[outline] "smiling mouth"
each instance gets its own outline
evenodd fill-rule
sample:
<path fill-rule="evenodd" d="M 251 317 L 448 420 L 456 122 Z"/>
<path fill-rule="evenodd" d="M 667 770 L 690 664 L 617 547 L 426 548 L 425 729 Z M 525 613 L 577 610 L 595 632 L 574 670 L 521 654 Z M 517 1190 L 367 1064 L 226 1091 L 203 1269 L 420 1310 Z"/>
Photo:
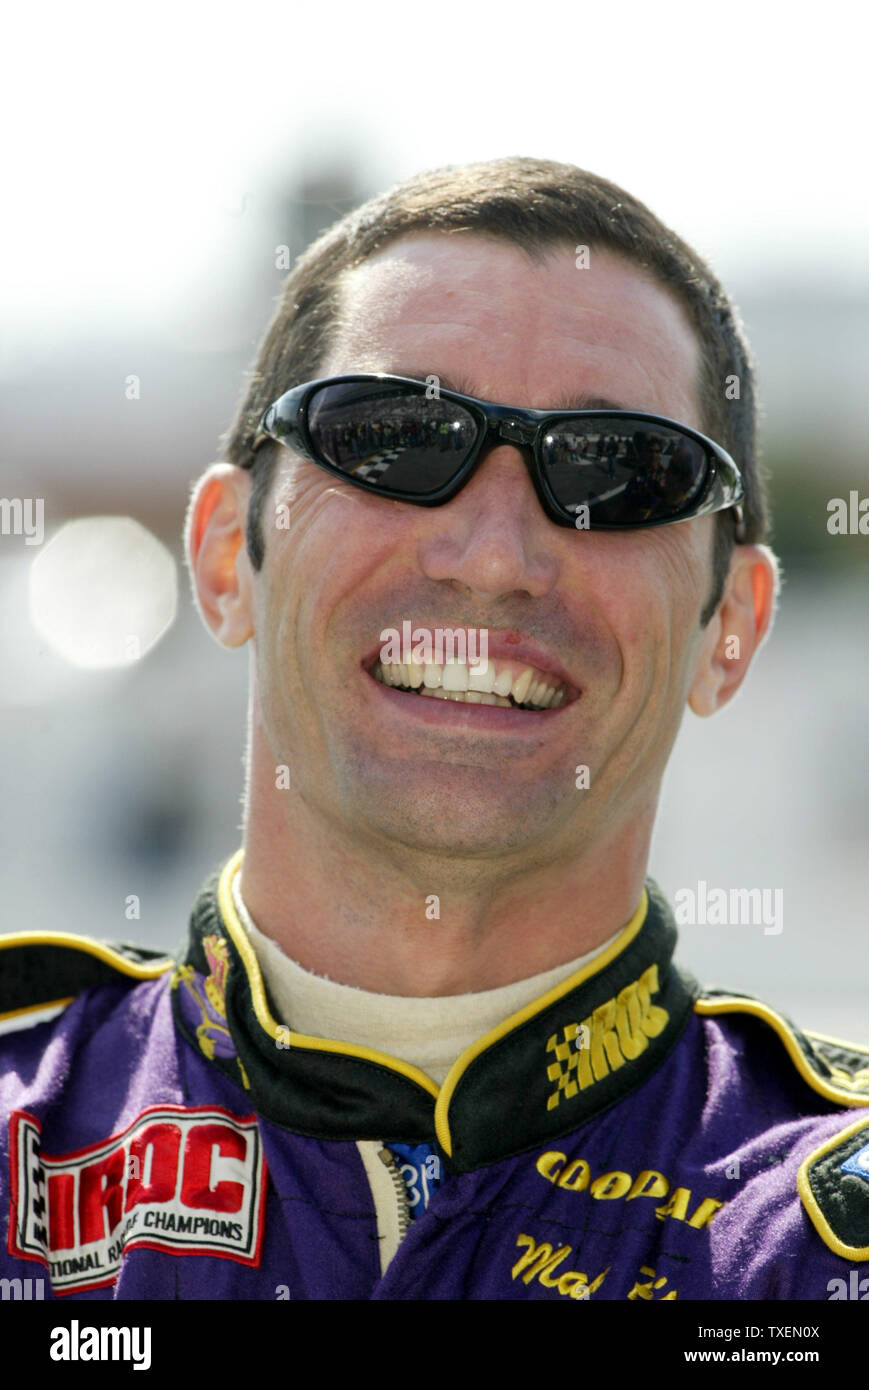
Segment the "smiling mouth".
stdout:
<path fill-rule="evenodd" d="M 569 686 L 530 665 L 490 658 L 486 661 L 466 663 L 458 659 L 421 665 L 412 661 L 406 663 L 377 661 L 369 673 L 380 683 L 407 694 L 466 703 L 519 709 L 537 713 L 558 708 L 572 697 Z"/>

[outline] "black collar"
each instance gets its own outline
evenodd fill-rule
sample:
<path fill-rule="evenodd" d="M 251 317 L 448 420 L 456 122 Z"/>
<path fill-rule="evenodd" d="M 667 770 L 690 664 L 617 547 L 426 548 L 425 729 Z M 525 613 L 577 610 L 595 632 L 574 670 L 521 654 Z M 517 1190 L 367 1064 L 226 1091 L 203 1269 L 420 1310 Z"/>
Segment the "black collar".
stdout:
<path fill-rule="evenodd" d="M 241 863 L 240 851 L 203 889 L 193 909 L 188 949 L 173 978 L 176 1023 L 187 1039 L 225 1073 L 246 1086 L 261 1117 L 292 1132 L 324 1139 L 436 1142 L 449 1171 L 467 1171 L 554 1140 L 570 1132 L 638 1088 L 666 1059 L 681 1035 L 700 989 L 671 963 L 677 933 L 667 903 L 650 879 L 636 914 L 611 945 L 592 962 L 487 1033 L 459 1057 L 440 1088 L 415 1066 L 365 1047 L 297 1034 L 276 1022 L 255 955 L 233 904 L 231 882 Z M 182 1010 L 178 989 L 184 985 L 202 1007 L 203 1025 L 191 1027 L 189 1005 Z M 216 1033 L 225 1034 L 215 1048 Z"/>

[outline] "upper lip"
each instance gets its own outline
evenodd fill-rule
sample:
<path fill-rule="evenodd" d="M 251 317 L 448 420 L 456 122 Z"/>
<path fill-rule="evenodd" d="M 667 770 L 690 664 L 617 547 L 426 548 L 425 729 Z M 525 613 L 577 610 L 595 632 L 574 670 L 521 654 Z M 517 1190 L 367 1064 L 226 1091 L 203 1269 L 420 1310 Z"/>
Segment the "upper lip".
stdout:
<path fill-rule="evenodd" d="M 509 661 L 517 666 L 534 667 L 550 679 L 549 683 L 555 686 L 567 686 L 567 699 L 575 697 L 581 688 L 579 681 L 568 673 L 559 659 L 552 653 L 515 629 L 493 629 L 441 620 L 433 624 L 411 621 L 411 631 L 416 632 L 420 629 L 429 633 L 433 639 L 436 631 L 465 632 L 467 641 L 468 634 L 487 632 L 488 655 L 495 660 Z M 364 655 L 361 664 L 370 675 L 379 660 L 383 642 L 379 641 Z M 403 628 L 400 620 L 393 628 L 400 634 Z"/>

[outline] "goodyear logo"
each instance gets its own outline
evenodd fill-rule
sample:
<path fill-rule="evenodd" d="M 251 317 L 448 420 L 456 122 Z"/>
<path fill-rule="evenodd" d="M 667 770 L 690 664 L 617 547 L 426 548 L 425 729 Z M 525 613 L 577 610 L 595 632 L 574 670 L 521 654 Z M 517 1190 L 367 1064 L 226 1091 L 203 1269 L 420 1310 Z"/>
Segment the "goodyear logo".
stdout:
<path fill-rule="evenodd" d="M 546 1042 L 546 1051 L 554 1056 L 547 1069 L 547 1078 L 557 1084 L 547 1099 L 547 1110 L 557 1107 L 563 1097 L 568 1100 L 642 1054 L 649 1045 L 649 1040 L 660 1035 L 669 1021 L 669 1013 L 662 1007 L 652 1003 L 652 996 L 659 992 L 658 965 L 653 963 L 638 978 L 593 1011 L 581 1024 L 571 1023 L 562 1028 L 561 1038 L 556 1032 Z"/>
<path fill-rule="evenodd" d="M 573 1193 L 587 1193 L 596 1201 L 624 1199 L 627 1203 L 639 1198 L 668 1199 L 654 1208 L 656 1217 L 662 1221 L 670 1219 L 680 1221 L 695 1229 L 705 1229 L 725 1203 L 710 1197 L 701 1197 L 695 1207 L 691 1189 L 681 1186 L 671 1188 L 671 1181 L 657 1170 L 644 1169 L 635 1177 L 626 1171 L 612 1170 L 593 1177 L 589 1162 L 582 1158 L 570 1159 L 561 1151 L 546 1151 L 537 1158 L 535 1166 L 540 1175 L 558 1188 Z"/>

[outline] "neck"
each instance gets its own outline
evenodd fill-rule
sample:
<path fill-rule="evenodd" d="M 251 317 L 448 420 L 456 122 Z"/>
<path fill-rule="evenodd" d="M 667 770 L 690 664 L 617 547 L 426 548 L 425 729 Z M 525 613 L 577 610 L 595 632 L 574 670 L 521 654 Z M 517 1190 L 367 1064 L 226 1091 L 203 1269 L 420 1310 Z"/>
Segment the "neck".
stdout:
<path fill-rule="evenodd" d="M 558 966 L 595 949 L 631 920 L 642 894 L 655 811 L 654 804 L 634 815 L 630 823 L 591 836 L 560 858 L 542 862 L 513 854 L 509 859 L 467 861 L 386 842 L 328 817 L 303 792 L 275 790 L 274 759 L 251 741 L 242 880 L 243 899 L 259 928 L 305 969 L 373 993 L 430 998 L 495 989 Z"/>

